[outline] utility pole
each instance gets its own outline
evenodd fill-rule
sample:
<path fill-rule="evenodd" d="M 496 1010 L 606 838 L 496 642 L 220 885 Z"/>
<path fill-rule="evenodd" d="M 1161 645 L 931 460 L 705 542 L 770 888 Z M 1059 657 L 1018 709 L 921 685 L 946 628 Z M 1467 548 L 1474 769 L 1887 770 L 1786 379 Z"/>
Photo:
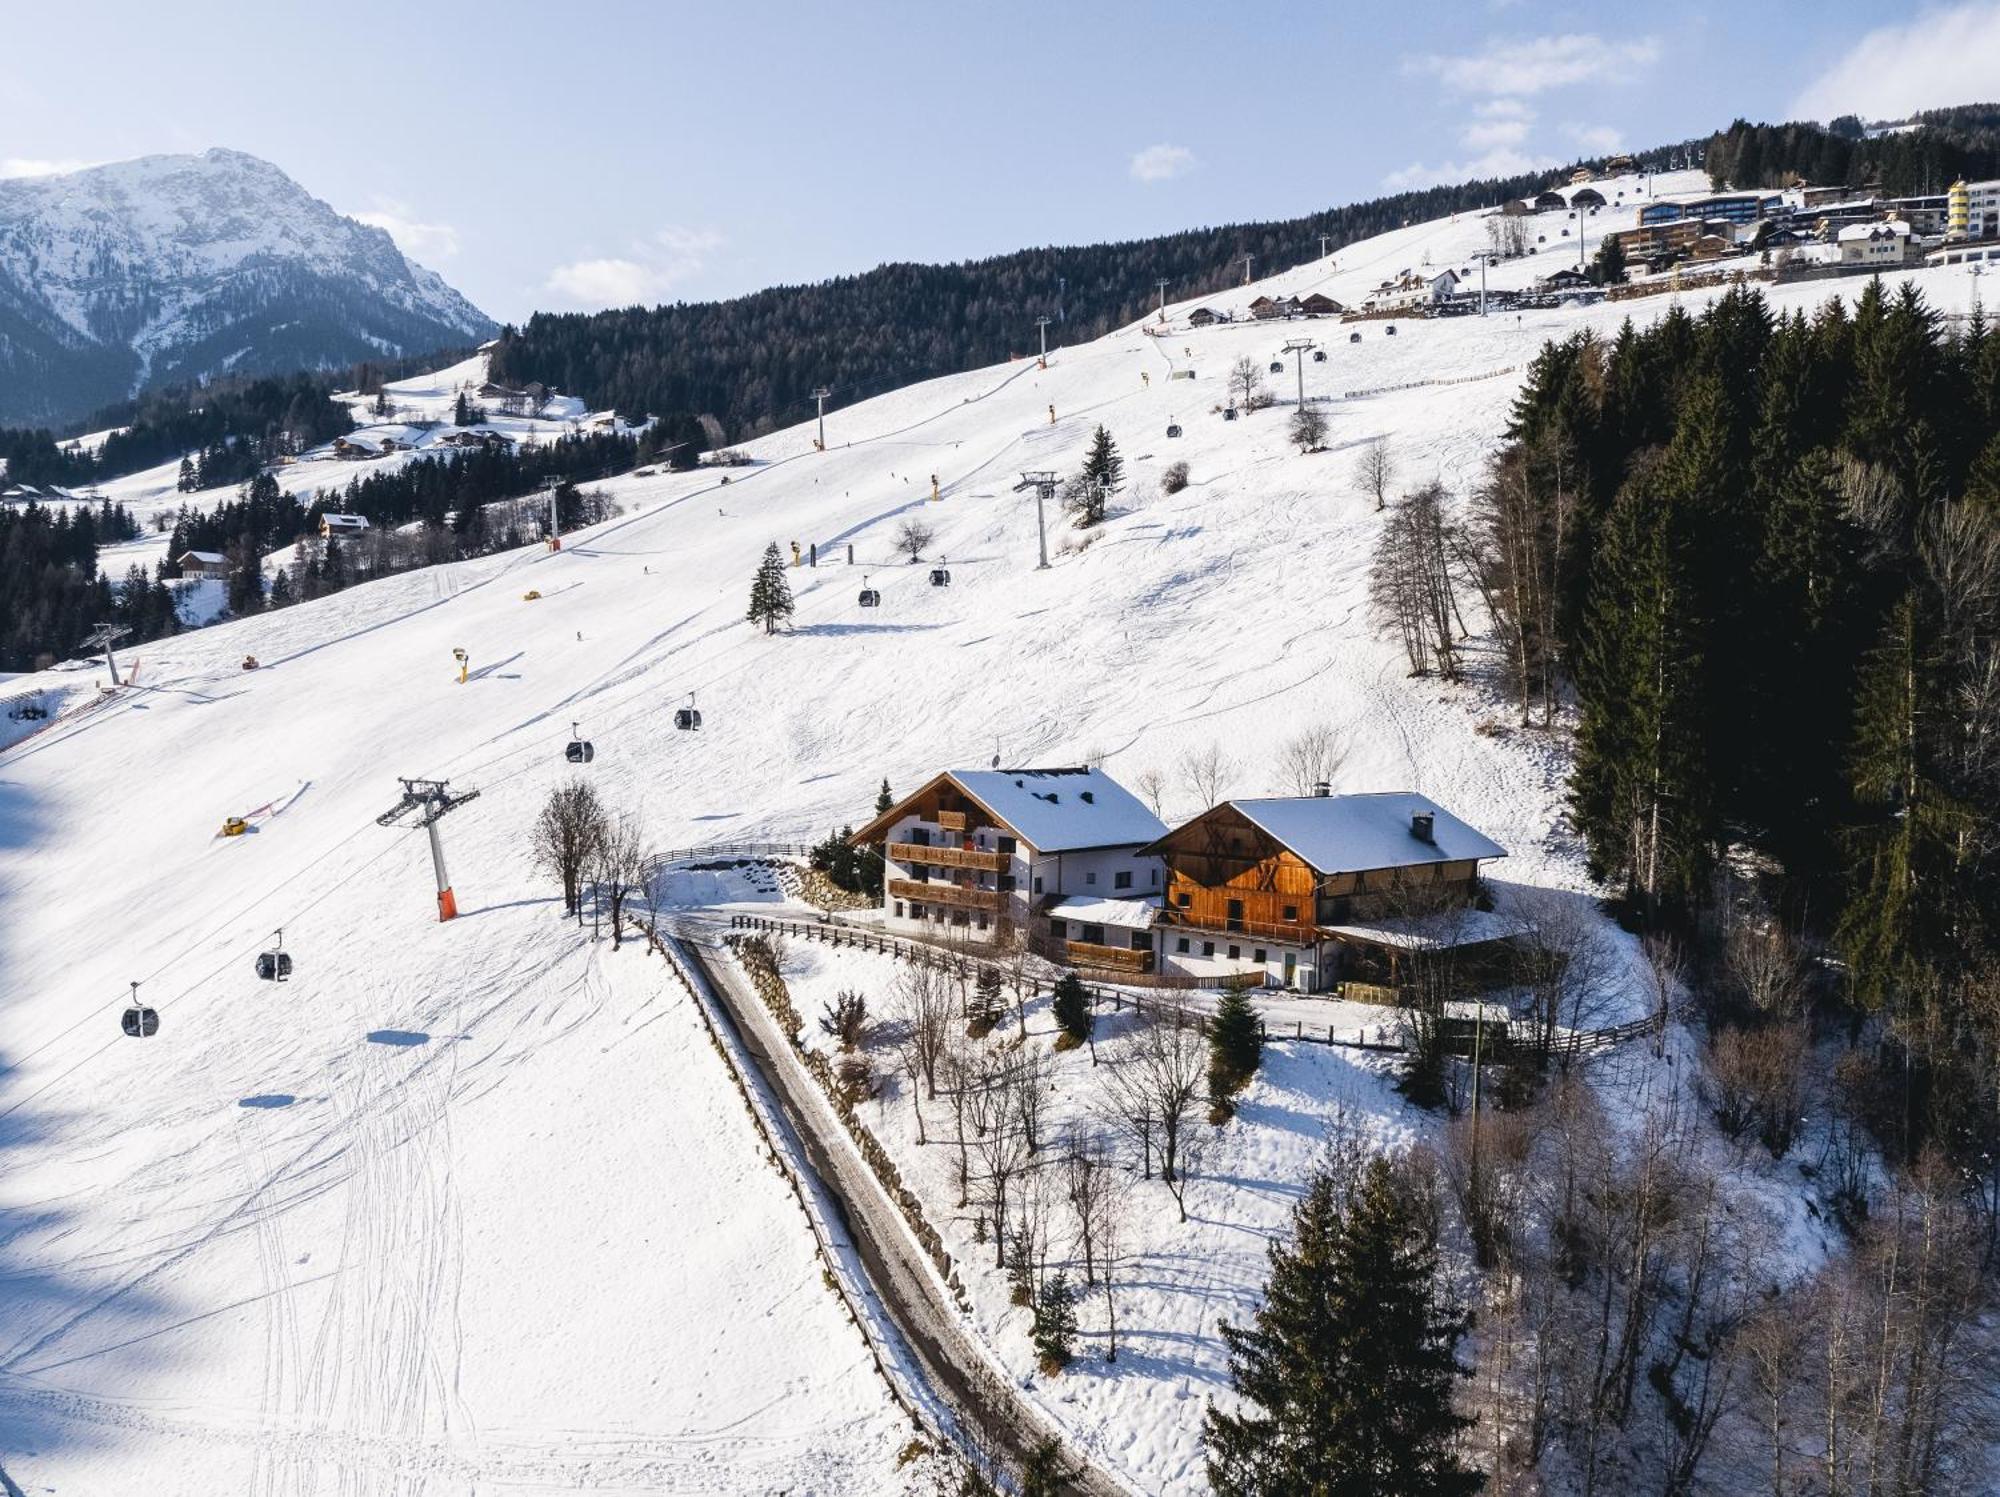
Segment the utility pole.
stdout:
<path fill-rule="evenodd" d="M 824 414 L 824 402 L 833 393 L 829 388 L 822 386 L 812 391 L 812 397 L 817 401 L 817 413 L 818 433 L 817 446 L 821 451 L 825 451 Z"/>
<path fill-rule="evenodd" d="M 1056 472 L 1052 470 L 1023 471 L 1020 483 L 1015 486 L 1015 491 L 1019 492 L 1032 487 L 1036 491 L 1039 556 L 1038 570 L 1048 569 L 1045 512 L 1045 505 L 1054 495 L 1058 480 Z"/>
<path fill-rule="evenodd" d="M 1166 320 L 1164 310 L 1166 289 L 1169 284 L 1168 279 L 1162 278 L 1156 282 L 1159 293 L 1159 320 L 1163 322 Z"/>
<path fill-rule="evenodd" d="M 1040 335 L 1040 346 L 1039 363 L 1045 369 L 1047 352 L 1046 341 L 1046 328 L 1052 320 L 1045 316 L 1037 319 L 1037 325 Z"/>
<path fill-rule="evenodd" d="M 451 793 L 447 781 L 399 778 L 404 791 L 401 801 L 377 818 L 378 825 L 389 826 L 398 824 L 413 811 L 419 814 L 415 824 L 427 829 L 435 874 L 440 922 L 455 918 L 458 913 L 436 824 L 444 815 L 479 796 L 479 790 Z"/>
<path fill-rule="evenodd" d="M 1315 341 L 1308 339 L 1290 339 L 1283 347 L 1282 352 L 1294 354 L 1297 373 L 1298 406 L 1303 410 L 1305 403 L 1303 384 L 1303 354 L 1316 347 Z"/>
<path fill-rule="evenodd" d="M 113 686 L 122 685 L 115 659 L 113 648 L 116 642 L 128 636 L 132 632 L 128 627 L 111 623 L 98 623 L 84 642 L 89 646 L 102 648 Z"/>

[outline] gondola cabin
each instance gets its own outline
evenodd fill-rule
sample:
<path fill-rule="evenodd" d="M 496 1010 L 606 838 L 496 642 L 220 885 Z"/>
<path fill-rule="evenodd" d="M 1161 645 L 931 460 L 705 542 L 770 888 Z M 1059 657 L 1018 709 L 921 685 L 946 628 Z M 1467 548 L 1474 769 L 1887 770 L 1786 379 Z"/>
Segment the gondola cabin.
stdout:
<path fill-rule="evenodd" d="M 267 951 L 259 954 L 256 963 L 256 973 L 261 980 L 283 982 L 289 980 L 292 974 L 293 964 L 291 954 L 281 951 Z"/>
<path fill-rule="evenodd" d="M 932 587 L 948 587 L 951 583 L 951 574 L 948 568 L 942 565 L 932 569 L 929 575 L 929 582 Z"/>
<path fill-rule="evenodd" d="M 676 710 L 674 722 L 678 731 L 696 731 L 702 727 L 702 715 L 695 707 L 693 694 L 690 693 L 687 705 Z"/>
<path fill-rule="evenodd" d="M 879 591 L 866 584 L 868 579 L 864 578 L 864 587 L 860 592 L 858 598 L 858 606 L 865 608 L 875 608 L 880 606 L 880 596 Z"/>
<path fill-rule="evenodd" d="M 121 1018 L 121 1028 L 125 1036 L 139 1038 L 150 1037 L 157 1033 L 159 1022 L 157 1011 L 151 1007 L 135 1005 L 127 1008 Z"/>
<path fill-rule="evenodd" d="M 588 764 L 594 760 L 594 746 L 587 740 L 573 740 L 565 746 L 566 761 L 572 764 Z"/>
<path fill-rule="evenodd" d="M 1166 437 L 1170 439 L 1175 439 L 1182 436 L 1182 429 L 1180 425 L 1176 423 L 1170 423 L 1166 429 Z"/>

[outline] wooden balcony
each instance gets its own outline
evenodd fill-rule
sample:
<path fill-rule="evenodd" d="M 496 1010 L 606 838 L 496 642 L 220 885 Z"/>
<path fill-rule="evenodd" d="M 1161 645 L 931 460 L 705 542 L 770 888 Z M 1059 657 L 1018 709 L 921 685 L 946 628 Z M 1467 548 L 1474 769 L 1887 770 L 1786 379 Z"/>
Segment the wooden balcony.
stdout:
<path fill-rule="evenodd" d="M 1310 922 L 1291 923 L 1222 918 L 1195 918 L 1191 911 L 1170 907 L 1162 912 L 1161 923 L 1199 933 L 1205 937 L 1238 936 L 1274 943 L 1309 947 L 1321 939 L 1321 932 Z"/>
<path fill-rule="evenodd" d="M 931 905 L 998 912 L 1006 895 L 996 889 L 967 888 L 948 883 L 890 879 L 887 885 L 890 897 Z"/>
<path fill-rule="evenodd" d="M 887 845 L 886 854 L 892 862 L 993 872 L 1006 872 L 1011 860 L 1007 854 L 991 851 L 926 846 L 911 843 L 893 842 Z"/>
<path fill-rule="evenodd" d="M 940 810 L 937 814 L 936 821 L 942 830 L 962 832 L 967 829 L 967 813 L 960 811 L 950 811 Z"/>
<path fill-rule="evenodd" d="M 1062 941 L 1061 945 L 1067 964 L 1082 968 L 1095 968 L 1134 972 L 1149 972 L 1153 970 L 1153 953 L 1150 949 L 1142 950 L 1075 941 Z"/>

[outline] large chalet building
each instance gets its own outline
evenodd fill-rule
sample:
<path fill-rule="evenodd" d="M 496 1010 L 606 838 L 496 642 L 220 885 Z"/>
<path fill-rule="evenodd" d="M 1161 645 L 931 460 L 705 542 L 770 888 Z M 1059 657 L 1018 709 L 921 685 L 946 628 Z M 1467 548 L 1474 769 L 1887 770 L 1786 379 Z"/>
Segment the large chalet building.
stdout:
<path fill-rule="evenodd" d="M 882 924 L 895 933 L 999 944 L 1022 934 L 1036 950 L 1065 964 L 1108 972 L 1171 972 L 1210 985 L 1230 978 L 1309 991 L 1327 991 L 1344 980 L 1391 981 L 1411 950 L 1483 946 L 1506 938 L 1508 923 L 1483 908 L 1480 868 L 1506 850 L 1421 794 L 1401 792 L 1230 800 L 1172 830 L 1100 769 L 946 771 L 854 833 L 854 844 L 880 846 L 885 862 Z"/>
<path fill-rule="evenodd" d="M 1097 768 L 947 770 L 855 832 L 853 844 L 879 846 L 885 861 L 883 923 L 890 932 L 990 943 L 1011 939 L 1016 932 L 1061 943 L 1049 954 L 1076 965 L 1150 971 L 1152 956 L 1151 930 L 1165 873 L 1160 858 L 1138 851 L 1166 834 L 1165 824 L 1129 792 Z"/>
<path fill-rule="evenodd" d="M 1169 872 L 1157 931 L 1162 965 L 1204 982 L 1259 976 L 1267 984 L 1321 992 L 1346 979 L 1379 980 L 1392 977 L 1403 953 L 1415 947 L 1480 945 L 1505 937 L 1506 924 L 1480 909 L 1480 865 L 1507 855 L 1504 849 L 1420 793 L 1385 793 L 1226 800 L 1140 851 L 1161 857 Z"/>

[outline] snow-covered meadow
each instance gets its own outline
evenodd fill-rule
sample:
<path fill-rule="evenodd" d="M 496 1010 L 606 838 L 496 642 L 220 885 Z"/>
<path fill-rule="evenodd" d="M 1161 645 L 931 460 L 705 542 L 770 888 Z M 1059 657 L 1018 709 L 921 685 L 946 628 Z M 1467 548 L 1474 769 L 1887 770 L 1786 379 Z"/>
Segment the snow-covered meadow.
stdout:
<path fill-rule="evenodd" d="M 1304 726 L 1331 723 L 1352 744 L 1336 789 L 1420 789 L 1510 848 L 1500 879 L 1581 891 L 1579 851 L 1563 826 L 1562 748 L 1516 729 L 1482 687 L 1416 682 L 1367 617 L 1365 571 L 1380 520 L 1352 474 L 1358 448 L 1386 437 L 1405 485 L 1476 482 L 1525 365 L 1545 338 L 1664 312 L 1667 298 L 1513 316 L 1379 323 L 1191 328 L 1172 306 L 1166 337 L 1131 329 L 1050 357 L 937 379 L 829 415 L 826 453 L 803 425 L 748 444 L 755 468 L 610 480 L 620 518 L 539 548 L 392 577 L 308 604 L 148 644 L 135 688 L 70 693 L 59 716 L 0 755 L 0 1465 L 23 1490 L 99 1492 L 563 1490 L 590 1484 L 688 1490 L 894 1490 L 901 1424 L 679 991 L 642 952 L 611 953 L 559 919 L 552 881 L 529 866 L 526 827 L 565 765 L 572 721 L 596 744 L 591 780 L 662 847 L 764 837 L 798 840 L 864 817 L 882 777 L 903 788 L 950 764 L 1075 762 L 1094 754 L 1127 781 L 1215 744 L 1235 764 L 1231 793 L 1278 790 L 1277 745 Z M 1247 1313 L 1263 1251 L 1338 1096 L 1386 1140 L 1409 1130 L 1376 1064 L 1317 1047 L 1277 1045 L 1223 1154 L 1240 1188 L 1196 1180 L 1187 1229 L 1154 1211 L 1127 1361 L 1036 1392 L 1146 1484 L 1187 1481 L 1202 1397 L 1216 1385 L 1215 1319 Z M 1480 218 L 1409 227 L 1205 305 L 1320 289 L 1350 302 L 1403 266 L 1457 263 L 1486 242 Z M 1302 456 L 1285 438 L 1283 407 L 1224 422 L 1226 370 L 1303 332 L 1329 351 L 1305 376 L 1330 417 L 1329 451 Z M 1022 469 L 1073 468 L 1100 421 L 1124 449 L 1130 481 L 1103 527 L 1079 537 L 1051 514 L 1053 567 L 1037 572 L 1035 497 L 1015 490 Z M 462 918 L 438 924 L 423 836 L 377 826 L 402 776 L 437 776 L 482 794 L 441 825 Z M 764 546 L 797 542 L 820 562 L 793 572 L 794 628 L 769 639 L 743 621 L 748 582 Z M 1001 1358 L 1026 1366 L 1019 1315 L 979 1285 L 974 1310 Z M 895 556 L 893 531 L 911 516 L 932 525 L 952 586 Z M 299 968 L 289 985 L 260 984 L 251 963 L 279 926 Z M 117 1021 L 132 979 L 162 1016 L 155 1039 L 124 1039 Z M 1968 305 L 1963 273 L 1912 275 L 1942 311 Z M 4 697 L 90 678 L 73 665 L 4 684 Z M 1824 282 L 1776 291 L 1779 308 L 1819 304 Z M 1189 462 L 1191 486 L 1166 496 L 1157 479 L 1169 461 Z M 671 726 L 690 692 L 706 717 L 699 735 Z M 223 817 L 253 813 L 251 835 L 219 840 Z M 448 403 L 451 372 L 418 384 Z M 856 606 L 865 575 L 883 606 Z"/>

